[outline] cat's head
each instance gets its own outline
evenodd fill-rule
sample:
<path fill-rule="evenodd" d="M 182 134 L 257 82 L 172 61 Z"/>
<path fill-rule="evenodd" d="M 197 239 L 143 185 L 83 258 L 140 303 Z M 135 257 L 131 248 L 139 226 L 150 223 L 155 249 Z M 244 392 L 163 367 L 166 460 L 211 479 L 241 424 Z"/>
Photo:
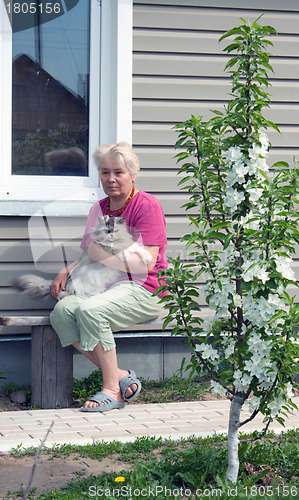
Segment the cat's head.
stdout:
<path fill-rule="evenodd" d="M 123 233 L 126 232 L 126 223 L 125 225 L 126 218 L 122 217 L 110 217 L 107 215 L 98 217 L 98 222 L 92 234 L 94 240 L 99 243 L 104 244 L 110 241 L 115 241 L 120 237 L 119 232 Z"/>

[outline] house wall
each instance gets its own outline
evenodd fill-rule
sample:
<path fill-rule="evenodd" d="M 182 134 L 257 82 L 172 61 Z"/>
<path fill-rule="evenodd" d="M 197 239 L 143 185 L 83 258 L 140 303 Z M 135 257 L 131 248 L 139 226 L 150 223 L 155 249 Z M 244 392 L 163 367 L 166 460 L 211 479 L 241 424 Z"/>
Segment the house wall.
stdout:
<path fill-rule="evenodd" d="M 269 164 L 282 160 L 292 164 L 294 154 L 299 160 L 299 3 L 295 0 L 286 0 L 283 4 L 278 0 L 205 0 L 187 0 L 183 2 L 176 0 L 135 0 L 134 4 L 133 75 L 133 144 L 140 158 L 142 168 L 139 178 L 139 187 L 156 195 L 165 210 L 169 243 L 168 255 L 175 256 L 179 250 L 185 258 L 189 258 L 179 238 L 188 232 L 189 225 L 182 206 L 187 200 L 187 194 L 178 190 L 178 167 L 174 158 L 175 151 L 173 146 L 178 137 L 172 127 L 194 115 L 203 115 L 204 119 L 212 117 L 210 109 L 221 109 L 228 99 L 231 86 L 229 75 L 223 71 L 229 57 L 222 50 L 230 41 L 218 41 L 223 32 L 238 25 L 240 17 L 254 19 L 263 14 L 260 23 L 271 25 L 278 31 L 278 35 L 271 38 L 274 46 L 269 48 L 274 73 L 270 79 L 271 109 L 264 112 L 265 116 L 279 126 L 281 133 L 267 131 L 272 145 Z M 299 279 L 299 248 L 293 264 Z M 295 287 L 289 292 L 299 295 Z"/>
<path fill-rule="evenodd" d="M 142 168 L 139 176 L 138 187 L 153 194 L 160 200 L 166 215 L 168 242 L 168 255 L 175 256 L 179 251 L 185 258 L 189 258 L 179 238 L 188 231 L 188 223 L 182 206 L 187 199 L 187 195 L 178 189 L 177 165 L 174 158 L 176 134 L 172 129 L 173 125 L 186 119 L 192 114 L 201 115 L 206 119 L 211 116 L 210 109 L 221 109 L 227 100 L 230 89 L 229 77 L 223 72 L 228 57 L 221 51 L 225 43 L 219 44 L 218 40 L 222 33 L 236 25 L 240 17 L 256 19 L 263 12 L 262 23 L 271 25 L 277 29 L 279 35 L 272 38 L 273 44 L 271 62 L 275 72 L 271 77 L 272 108 L 267 113 L 268 118 L 278 124 L 282 133 L 269 132 L 272 147 L 270 162 L 281 160 L 292 162 L 293 155 L 299 156 L 299 6 L 298 0 L 285 0 L 282 6 L 281 0 L 185 0 L 139 0 L 134 2 L 133 61 L 133 144 L 140 159 Z M 0 224 L 0 313 L 45 312 L 45 307 L 15 293 L 9 285 L 15 276 L 35 269 L 32 254 L 32 242 L 35 249 L 43 245 L 37 236 L 32 238 L 28 232 L 29 216 L 1 216 Z M 67 240 L 65 248 L 69 258 L 76 257 L 85 219 L 80 217 L 63 217 L 52 222 L 55 226 L 55 246 Z M 20 339 L 16 344 L 9 343 L 11 351 L 3 348 L 9 344 L 0 342 L 0 371 L 2 371 L 1 359 L 7 359 L 6 351 L 13 352 L 17 346 L 25 345 L 30 333 L 28 329 L 0 327 L 0 341 L 8 336 Z M 54 248 L 46 252 L 36 268 L 40 271 L 54 274 L 62 265 L 61 249 Z M 299 251 L 297 251 L 294 266 L 299 277 Z M 21 347 L 21 351 L 28 364 L 28 351 Z"/>

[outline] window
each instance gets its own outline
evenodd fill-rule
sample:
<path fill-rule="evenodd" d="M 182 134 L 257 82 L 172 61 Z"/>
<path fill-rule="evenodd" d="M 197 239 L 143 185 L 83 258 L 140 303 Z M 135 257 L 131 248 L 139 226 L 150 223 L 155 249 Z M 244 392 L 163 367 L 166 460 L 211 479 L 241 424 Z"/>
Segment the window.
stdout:
<path fill-rule="evenodd" d="M 132 113 L 131 109 L 132 49 L 132 0 L 52 0 L 23 0 L 19 2 L 6 0 L 2 5 L 2 26 L 0 51 L 3 78 L 0 90 L 2 95 L 1 136 L 2 165 L 1 172 L 1 200 L 95 200 L 104 195 L 99 184 L 97 170 L 92 160 L 92 153 L 99 143 L 123 140 L 131 141 Z"/>
<path fill-rule="evenodd" d="M 88 167 L 87 162 L 89 147 L 89 119 L 89 102 L 90 6 L 89 2 L 77 2 L 76 8 L 61 16 L 61 3 L 37 2 L 25 3 L 15 3 L 14 8 L 18 7 L 13 16 L 13 28 L 21 30 L 13 32 L 12 41 L 12 175 L 88 176 Z M 21 8 L 26 12 L 32 7 L 32 19 L 36 18 L 37 25 L 24 30 L 21 21 L 24 17 L 24 25 L 28 14 L 22 14 Z M 58 18 L 51 19 L 54 9 Z M 47 23 L 47 15 L 50 19 Z"/>

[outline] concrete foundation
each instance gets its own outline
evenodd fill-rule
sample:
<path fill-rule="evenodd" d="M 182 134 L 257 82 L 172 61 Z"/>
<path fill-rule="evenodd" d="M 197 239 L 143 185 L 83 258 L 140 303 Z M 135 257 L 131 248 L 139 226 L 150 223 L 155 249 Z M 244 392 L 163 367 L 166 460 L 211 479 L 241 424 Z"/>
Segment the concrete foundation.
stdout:
<path fill-rule="evenodd" d="M 185 357 L 188 362 L 191 351 L 184 343 L 183 339 L 174 337 L 160 338 L 159 337 L 147 338 L 138 337 L 134 338 L 116 339 L 118 362 L 119 366 L 124 369 L 133 369 L 139 377 L 146 379 L 157 380 L 170 377 L 180 368 L 182 360 Z M 17 340 L 13 338 L 0 342 L 0 372 L 8 372 L 3 375 L 6 379 L 0 379 L 0 392 L 3 392 L 6 383 L 13 383 L 20 387 L 30 387 L 31 359 L 31 353 L 30 336 Z M 74 350 L 74 378 L 81 379 L 88 375 L 97 368 L 80 353 Z"/>

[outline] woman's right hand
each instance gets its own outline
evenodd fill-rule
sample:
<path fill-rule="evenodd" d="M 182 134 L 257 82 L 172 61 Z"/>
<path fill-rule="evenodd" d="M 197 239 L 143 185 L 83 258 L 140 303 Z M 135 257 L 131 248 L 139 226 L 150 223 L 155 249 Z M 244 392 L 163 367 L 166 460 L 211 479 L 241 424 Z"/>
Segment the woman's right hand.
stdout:
<path fill-rule="evenodd" d="M 58 296 L 60 291 L 65 289 L 68 276 L 69 272 L 69 268 L 65 266 L 58 274 L 53 281 L 50 287 L 50 291 L 52 296 L 55 300 L 58 300 Z"/>

